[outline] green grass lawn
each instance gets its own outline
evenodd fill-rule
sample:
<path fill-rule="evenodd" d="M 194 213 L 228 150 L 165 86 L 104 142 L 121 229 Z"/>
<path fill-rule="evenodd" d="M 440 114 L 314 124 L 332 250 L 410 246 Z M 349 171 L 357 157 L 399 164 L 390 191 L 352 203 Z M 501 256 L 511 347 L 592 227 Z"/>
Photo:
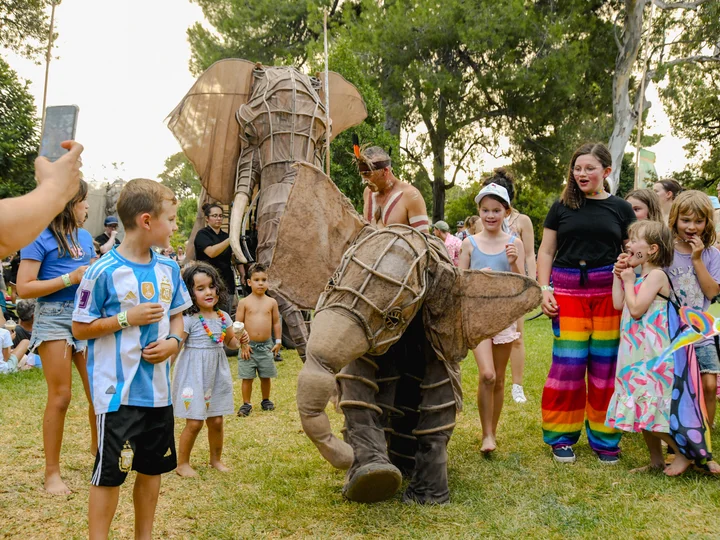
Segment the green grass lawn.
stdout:
<path fill-rule="evenodd" d="M 480 426 L 475 400 L 477 369 L 471 356 L 463 364 L 465 411 L 461 413 L 449 449 L 450 504 L 434 507 L 402 504 L 399 494 L 390 501 L 367 506 L 342 499 L 343 472 L 331 469 L 302 432 L 295 404 L 295 380 L 301 364 L 294 352 L 286 351 L 273 392 L 277 410 L 267 414 L 259 411 L 259 394 L 254 397 L 255 410 L 249 418 L 227 417 L 224 462 L 233 469 L 225 475 L 209 468 L 205 430 L 198 439 L 192 458 L 200 477 L 185 480 L 171 473 L 164 477 L 154 530 L 156 538 L 246 538 L 250 537 L 385 538 L 526 538 L 624 538 L 717 537 L 720 533 L 720 486 L 716 480 L 690 472 L 675 480 L 659 474 L 628 474 L 629 469 L 645 464 L 647 457 L 640 435 L 624 436 L 622 462 L 615 467 L 601 465 L 590 451 L 584 436 L 576 447 L 578 461 L 571 465 L 555 464 L 540 435 L 540 393 L 550 363 L 551 333 L 547 318 L 527 323 L 526 404 L 516 405 L 508 395 L 500 425 L 497 452 L 488 460 L 479 453 Z M 87 537 L 87 508 L 92 459 L 88 452 L 89 440 L 85 398 L 77 375 L 74 381 L 74 399 L 67 417 L 62 458 L 64 478 L 75 494 L 65 497 L 52 497 L 42 492 L 43 460 L 41 428 L 46 389 L 41 372 L 35 371 L 0 377 L 0 537 L 45 538 Z M 121 492 L 121 500 L 113 525 L 113 538 L 132 537 L 132 473 Z M 332 412 L 330 416 L 338 432 L 342 417 Z M 240 384 L 235 380 L 236 405 L 240 404 Z M 178 437 L 184 423 L 177 421 L 175 430 Z"/>

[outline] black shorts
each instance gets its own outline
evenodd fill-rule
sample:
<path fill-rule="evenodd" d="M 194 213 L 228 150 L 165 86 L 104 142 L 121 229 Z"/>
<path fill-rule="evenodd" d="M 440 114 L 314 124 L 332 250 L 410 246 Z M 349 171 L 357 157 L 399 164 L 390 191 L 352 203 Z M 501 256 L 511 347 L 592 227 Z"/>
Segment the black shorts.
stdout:
<path fill-rule="evenodd" d="M 146 475 L 158 475 L 175 470 L 177 463 L 174 436 L 174 419 L 172 406 L 155 408 L 121 405 L 118 411 L 97 415 L 98 447 L 91 483 L 96 486 L 106 486 L 113 487 L 123 484 L 130 469 Z"/>

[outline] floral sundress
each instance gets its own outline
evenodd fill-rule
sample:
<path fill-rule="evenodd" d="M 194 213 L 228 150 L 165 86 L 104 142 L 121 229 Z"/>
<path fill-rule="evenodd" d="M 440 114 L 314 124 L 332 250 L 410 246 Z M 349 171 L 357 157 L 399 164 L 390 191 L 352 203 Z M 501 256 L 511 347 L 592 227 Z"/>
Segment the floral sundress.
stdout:
<path fill-rule="evenodd" d="M 672 355 L 661 361 L 662 354 L 670 343 L 668 312 L 668 301 L 657 295 L 641 319 L 633 319 L 626 305 L 623 310 L 614 391 L 607 412 L 606 425 L 622 431 L 637 432 L 644 430 L 670 433 L 670 415 L 674 370 L 674 363 Z M 647 275 L 636 278 L 634 288 L 636 295 Z"/>

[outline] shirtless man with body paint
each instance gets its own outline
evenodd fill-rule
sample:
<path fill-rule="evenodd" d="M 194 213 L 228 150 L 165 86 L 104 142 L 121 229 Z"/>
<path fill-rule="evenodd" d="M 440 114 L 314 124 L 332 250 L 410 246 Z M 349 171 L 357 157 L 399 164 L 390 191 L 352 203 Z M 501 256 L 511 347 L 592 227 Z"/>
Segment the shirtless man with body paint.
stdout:
<path fill-rule="evenodd" d="M 390 156 L 381 147 L 373 146 L 364 150 L 363 155 L 366 159 L 357 161 L 363 182 L 367 184 L 363 194 L 364 202 L 364 216 L 374 227 L 383 228 L 391 224 L 402 224 L 411 226 L 419 231 L 427 234 L 429 230 L 429 223 L 425 201 L 417 188 L 396 178 L 392 172 Z"/>

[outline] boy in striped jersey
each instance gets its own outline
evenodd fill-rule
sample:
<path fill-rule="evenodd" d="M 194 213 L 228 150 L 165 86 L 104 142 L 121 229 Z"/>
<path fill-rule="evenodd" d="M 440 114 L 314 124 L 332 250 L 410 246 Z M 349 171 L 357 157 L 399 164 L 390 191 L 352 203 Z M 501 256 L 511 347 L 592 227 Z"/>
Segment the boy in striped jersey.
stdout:
<path fill-rule="evenodd" d="M 169 376 L 170 364 L 169 357 L 179 351 L 183 327 L 182 312 L 192 304 L 176 262 L 153 252 L 152 247 L 168 248 L 172 232 L 177 231 L 176 218 L 177 201 L 171 190 L 152 180 L 136 179 L 126 183 L 116 205 L 127 234 L 121 245 L 112 249 L 87 271 L 77 291 L 73 316 L 73 334 L 78 339 L 88 340 L 88 373 L 98 426 L 98 447 L 90 491 L 89 514 L 90 538 L 107 538 L 119 498 L 119 488 L 130 470 L 137 471 L 133 496 L 135 511 L 135 538 L 150 538 L 162 475 L 176 468 L 176 458 Z"/>

